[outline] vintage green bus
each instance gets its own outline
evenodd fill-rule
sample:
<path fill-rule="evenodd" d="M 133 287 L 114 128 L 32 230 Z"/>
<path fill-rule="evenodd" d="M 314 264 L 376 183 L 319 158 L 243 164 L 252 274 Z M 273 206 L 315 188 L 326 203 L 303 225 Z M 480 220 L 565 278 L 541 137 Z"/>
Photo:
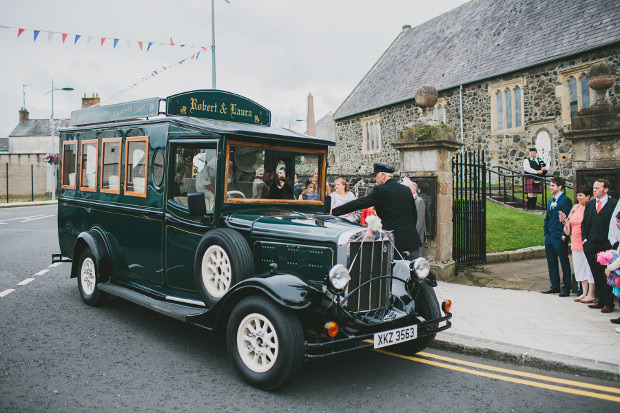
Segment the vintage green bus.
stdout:
<path fill-rule="evenodd" d="M 77 278 L 80 296 L 87 305 L 100 306 L 111 294 L 197 326 L 224 332 L 232 362 L 243 379 L 258 387 L 270 390 L 286 382 L 306 358 L 321 357 L 359 349 L 396 345 L 410 354 L 422 350 L 432 341 L 437 332 L 450 327 L 449 302 L 443 302 L 443 317 L 432 287 L 436 285 L 424 257 L 415 261 L 395 260 L 392 233 L 372 230 L 329 214 L 330 199 L 325 194 L 325 178 L 330 141 L 270 126 L 270 112 L 259 104 L 236 94 L 215 90 L 198 90 L 171 96 L 81 110 L 72 113 L 71 126 L 61 131 L 58 218 L 59 254 L 53 254 L 53 261 L 72 261 L 71 276 Z M 318 181 L 318 197 L 294 197 L 294 175 Z"/>

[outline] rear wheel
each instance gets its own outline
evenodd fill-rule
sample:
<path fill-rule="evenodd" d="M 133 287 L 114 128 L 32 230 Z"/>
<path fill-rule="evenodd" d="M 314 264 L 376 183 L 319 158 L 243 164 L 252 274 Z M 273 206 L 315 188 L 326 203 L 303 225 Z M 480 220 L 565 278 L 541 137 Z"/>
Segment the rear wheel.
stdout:
<path fill-rule="evenodd" d="M 254 386 L 266 390 L 272 390 L 286 382 L 297 372 L 303 361 L 303 333 L 298 317 L 291 312 L 278 306 L 266 298 L 259 296 L 251 296 L 244 299 L 233 309 L 227 325 L 227 345 L 230 356 L 237 371 L 244 380 Z"/>
<path fill-rule="evenodd" d="M 424 282 L 421 282 L 419 286 L 416 302 L 416 312 L 428 320 L 436 319 L 441 317 L 441 314 L 438 301 L 434 289 Z M 434 340 L 436 333 L 430 334 L 395 346 L 396 350 L 401 351 L 407 354 L 414 354 L 423 350 Z M 433 324 L 434 329 L 438 328 L 438 324 Z"/>
<path fill-rule="evenodd" d="M 77 279 L 78 283 L 78 287 L 82 300 L 87 304 L 93 306 L 99 306 L 105 303 L 109 296 L 108 294 L 99 290 L 98 285 L 101 279 L 101 275 L 96 260 L 88 247 L 86 247 L 80 256 L 79 266 L 78 267 L 79 271 Z"/>

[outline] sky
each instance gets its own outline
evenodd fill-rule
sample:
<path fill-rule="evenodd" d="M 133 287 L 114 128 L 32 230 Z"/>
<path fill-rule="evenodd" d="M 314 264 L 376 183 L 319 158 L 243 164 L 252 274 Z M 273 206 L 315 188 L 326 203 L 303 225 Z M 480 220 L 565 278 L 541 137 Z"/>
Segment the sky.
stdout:
<path fill-rule="evenodd" d="M 50 119 L 52 107 L 52 78 L 55 89 L 71 87 L 73 91 L 57 91 L 53 93 L 55 118 L 69 118 L 71 111 L 80 109 L 82 96 L 97 93 L 104 105 L 155 97 L 163 98 L 184 91 L 212 88 L 212 31 L 211 0 L 0 0 L 0 48 L 2 59 L 0 66 L 0 137 L 7 137 L 19 121 L 18 110 L 25 104 L 31 119 Z M 316 120 L 337 109 L 406 25 L 417 26 L 462 4 L 468 0 L 228 0 L 215 0 L 216 88 L 246 96 L 271 110 L 274 123 L 304 131 L 306 114 L 308 93 L 313 94 Z M 17 37 L 19 28 L 26 29 Z M 68 34 L 63 44 L 62 33 Z M 35 30 L 40 32 L 34 41 Z M 113 39 L 119 39 L 115 48 Z M 148 42 L 153 43 L 147 52 Z"/>

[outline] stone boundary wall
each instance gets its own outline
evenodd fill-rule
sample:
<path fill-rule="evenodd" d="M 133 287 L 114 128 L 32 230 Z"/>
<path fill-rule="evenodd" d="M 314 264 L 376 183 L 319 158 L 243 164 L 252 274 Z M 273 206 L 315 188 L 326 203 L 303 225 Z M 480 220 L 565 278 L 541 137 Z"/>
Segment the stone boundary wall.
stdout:
<path fill-rule="evenodd" d="M 604 59 L 620 71 L 620 45 L 616 45 L 585 53 L 463 86 L 464 150 L 485 149 L 488 167 L 501 166 L 521 171 L 523 159 L 527 156 L 529 147 L 534 145 L 535 134 L 542 128 L 548 131 L 551 139 L 551 173 L 572 179 L 572 143 L 561 134 L 571 127 L 563 122 L 561 99 L 565 89 L 559 80 L 560 72 L 572 68 Z M 328 171 L 330 175 L 348 174 L 353 175 L 366 174 L 372 171 L 373 162 L 388 162 L 400 169 L 398 152 L 390 144 L 398 140 L 398 133 L 405 125 L 418 121 L 421 116 L 411 100 L 342 119 L 336 120 L 336 134 L 335 161 Z M 524 108 L 523 119 L 524 131 L 507 134 L 491 134 L 491 97 L 488 90 L 490 85 L 522 77 L 526 82 L 523 92 Z M 376 115 L 380 116 L 381 142 L 382 152 L 374 154 L 362 154 L 362 126 L 361 119 Z M 446 123 L 455 130 L 457 139 L 460 143 L 459 87 L 439 92 L 439 98 L 445 99 Z M 607 94 L 613 104 L 620 104 L 620 75 Z"/>
<path fill-rule="evenodd" d="M 48 187 L 52 182 L 48 182 L 51 171 L 51 167 L 40 158 L 46 154 L 32 154 L 0 154 L 0 195 L 6 196 L 7 190 L 7 163 L 8 165 L 8 181 L 9 199 L 11 195 L 29 195 L 33 192 L 35 194 L 43 194 L 50 191 Z M 31 175 L 31 165 L 33 165 L 32 170 L 32 178 Z"/>

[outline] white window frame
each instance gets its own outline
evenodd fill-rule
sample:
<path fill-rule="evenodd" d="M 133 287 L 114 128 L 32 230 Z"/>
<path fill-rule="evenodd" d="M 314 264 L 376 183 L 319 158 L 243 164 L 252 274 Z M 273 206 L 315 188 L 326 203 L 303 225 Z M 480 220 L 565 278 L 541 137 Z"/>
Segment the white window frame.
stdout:
<path fill-rule="evenodd" d="M 381 153 L 382 142 L 381 137 L 381 124 L 380 126 L 381 117 L 378 115 L 374 116 L 368 117 L 361 119 L 362 133 L 362 153 L 367 154 Z M 372 127 L 376 126 L 376 131 L 371 132 L 370 138 L 372 139 L 371 145 L 369 145 L 368 134 L 368 126 Z"/>
<path fill-rule="evenodd" d="M 518 78 L 489 85 L 488 89 L 491 105 L 491 130 L 492 134 L 506 134 L 525 131 L 524 102 L 525 104 L 525 87 L 527 83 L 525 78 Z M 516 113 L 515 90 L 518 86 L 521 91 L 521 103 L 520 107 L 521 119 L 521 125 L 516 128 Z M 507 129 L 506 108 L 506 90 L 511 89 L 511 119 L 512 127 Z M 502 129 L 497 128 L 498 121 L 497 114 L 497 93 L 502 92 Z"/>

